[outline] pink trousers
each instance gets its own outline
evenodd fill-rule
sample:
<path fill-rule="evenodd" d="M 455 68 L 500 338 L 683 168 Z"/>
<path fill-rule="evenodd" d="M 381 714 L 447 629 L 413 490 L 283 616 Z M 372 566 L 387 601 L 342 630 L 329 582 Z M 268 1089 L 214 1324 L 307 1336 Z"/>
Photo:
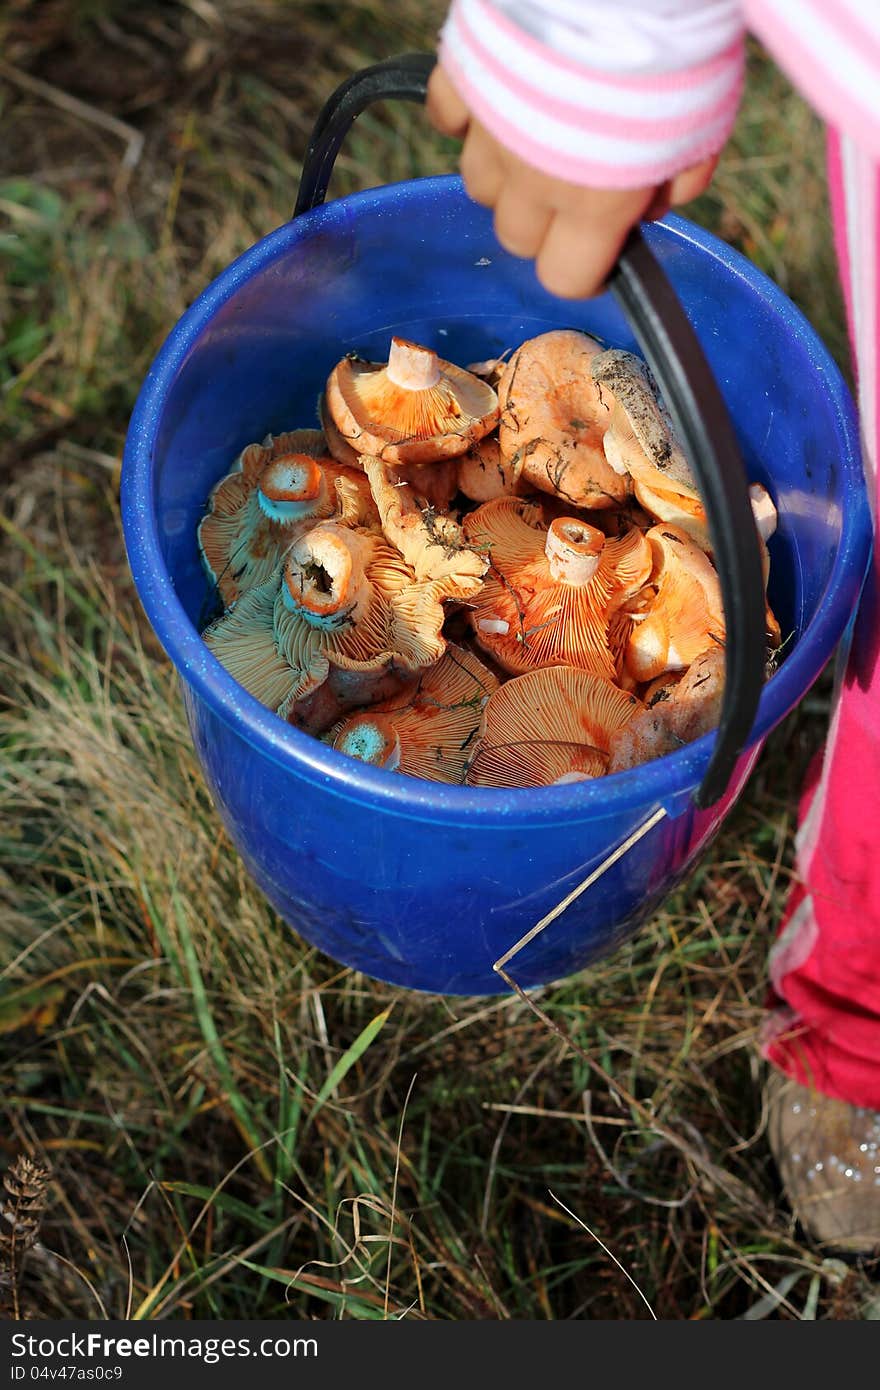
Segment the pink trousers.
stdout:
<path fill-rule="evenodd" d="M 824 1094 L 880 1111 L 880 550 L 876 548 L 849 651 L 841 654 L 841 672 L 825 749 L 813 768 L 802 803 L 796 849 L 797 878 L 770 961 L 771 998 L 763 1039 L 763 1054 L 784 1073 Z M 880 168 L 848 139 L 832 134 L 829 139 L 829 176 L 835 237 L 856 366 L 864 461 L 872 509 L 877 517 L 878 486 L 880 363 Z"/>

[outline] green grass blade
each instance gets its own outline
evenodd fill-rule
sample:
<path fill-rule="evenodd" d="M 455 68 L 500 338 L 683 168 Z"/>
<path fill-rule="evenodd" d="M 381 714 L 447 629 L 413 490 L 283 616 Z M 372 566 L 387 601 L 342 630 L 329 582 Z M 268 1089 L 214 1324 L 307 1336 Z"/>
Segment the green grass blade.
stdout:
<path fill-rule="evenodd" d="M 358 1036 L 333 1067 L 319 1091 L 315 1105 L 308 1118 L 312 1120 L 352 1067 L 363 1056 L 380 1032 L 391 1012 L 391 1005 L 369 1021 Z"/>
<path fill-rule="evenodd" d="M 278 1269 L 261 1265 L 245 1260 L 240 1260 L 241 1265 L 271 1281 L 283 1284 L 287 1290 L 296 1289 L 327 1302 L 357 1318 L 367 1320 L 384 1320 L 385 1316 L 382 1308 L 367 1302 L 355 1292 L 341 1292 L 323 1287 L 304 1278 L 298 1277 L 290 1270 Z"/>
<path fill-rule="evenodd" d="M 216 1027 L 209 1003 L 192 938 L 179 895 L 175 889 L 172 895 L 183 957 L 187 972 L 198 1022 L 212 1062 L 223 1086 L 230 1109 L 244 1138 L 255 1151 L 252 1158 L 265 1180 L 272 1183 L 272 1172 L 262 1148 L 249 1110 L 236 1084 L 230 1064 Z"/>

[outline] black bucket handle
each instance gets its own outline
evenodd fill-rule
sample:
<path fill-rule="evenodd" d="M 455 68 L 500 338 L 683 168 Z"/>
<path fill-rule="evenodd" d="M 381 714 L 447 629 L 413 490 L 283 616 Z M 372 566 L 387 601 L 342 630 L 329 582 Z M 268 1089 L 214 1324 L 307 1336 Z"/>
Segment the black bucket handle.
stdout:
<path fill-rule="evenodd" d="M 704 778 L 693 797 L 700 809 L 713 805 L 724 793 L 752 729 L 764 681 L 766 652 L 764 588 L 757 533 L 749 497 L 747 476 L 728 410 L 698 339 L 669 280 L 638 228 L 632 230 L 607 283 L 623 310 L 659 386 L 698 483 L 706 512 L 725 613 L 725 688 L 716 739 Z M 342 83 L 326 102 L 316 122 L 306 152 L 294 217 L 323 203 L 341 142 L 358 115 L 372 103 L 392 98 L 424 102 L 435 55 L 411 52 L 365 68 Z"/>

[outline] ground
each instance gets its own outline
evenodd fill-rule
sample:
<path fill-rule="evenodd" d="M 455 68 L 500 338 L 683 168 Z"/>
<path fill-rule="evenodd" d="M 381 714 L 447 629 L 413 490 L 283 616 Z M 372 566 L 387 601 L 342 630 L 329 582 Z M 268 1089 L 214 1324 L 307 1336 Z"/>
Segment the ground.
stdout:
<path fill-rule="evenodd" d="M 119 460 L 131 404 L 153 354 L 187 303 L 239 252 L 289 215 L 310 123 L 333 84 L 365 61 L 432 44 L 444 4 L 397 0 L 329 4 L 256 0 L 129 4 L 121 0 L 8 0 L 0 21 L 0 316 L 0 468 L 4 629 L 0 867 L 0 1170 L 27 1157 L 50 1168 L 40 1233 L 25 1255 L 1 1249 L 0 1300 L 29 1316 L 406 1318 L 427 1319 L 650 1317 L 803 1319 L 870 1316 L 871 1270 L 825 1258 L 792 1222 L 766 1146 L 756 1048 L 769 944 L 789 882 L 797 789 L 808 758 L 821 741 L 827 696 L 821 685 L 773 737 L 742 803 L 686 887 L 616 956 L 541 995 L 553 1032 L 519 999 L 441 1000 L 379 986 L 309 949 L 268 909 L 224 836 L 196 769 L 172 674 L 143 619 L 130 583 L 118 523 Z M 752 51 L 744 111 L 710 193 L 687 210 L 765 268 L 804 309 L 846 369 L 846 341 L 825 202 L 821 128 L 761 53 Z M 346 144 L 332 191 L 453 168 L 455 152 L 409 107 L 366 114 Z"/>

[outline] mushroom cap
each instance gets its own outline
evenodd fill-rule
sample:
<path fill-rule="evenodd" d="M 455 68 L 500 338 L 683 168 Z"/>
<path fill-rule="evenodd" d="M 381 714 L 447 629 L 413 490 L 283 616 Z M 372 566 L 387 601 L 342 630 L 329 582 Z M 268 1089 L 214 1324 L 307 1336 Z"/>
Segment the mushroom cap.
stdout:
<path fill-rule="evenodd" d="M 657 592 L 647 601 L 644 614 L 635 625 L 627 646 L 626 665 L 629 672 L 638 682 L 649 682 L 665 672 L 686 669 L 699 656 L 714 645 L 723 647 L 726 635 L 719 580 L 711 561 L 680 527 L 663 524 L 646 532 L 655 558 L 649 585 Z"/>
<path fill-rule="evenodd" d="M 490 558 L 490 567 L 479 592 L 471 600 L 471 620 L 476 640 L 502 667 L 516 675 L 546 665 L 572 665 L 613 680 L 619 671 L 609 647 L 609 629 L 615 613 L 634 596 L 650 576 L 653 557 L 650 544 L 636 527 L 621 537 L 609 539 L 580 518 L 556 518 L 548 528 L 539 508 L 522 499 L 503 497 L 483 505 L 463 520 L 465 539 Z"/>
<path fill-rule="evenodd" d="M 471 651 L 450 644 L 442 658 L 399 694 L 338 724 L 328 737 L 334 748 L 372 764 L 431 781 L 462 783 L 480 725 L 483 707 L 499 682 Z"/>
<path fill-rule="evenodd" d="M 607 537 L 615 537 L 626 533 L 634 526 L 646 532 L 654 523 L 654 518 L 633 499 L 629 499 L 624 506 L 612 509 L 591 511 L 589 518 L 591 524 L 602 530 Z"/>
<path fill-rule="evenodd" d="M 379 525 L 378 517 L 365 477 L 339 465 L 327 452 L 324 436 L 318 431 L 304 429 L 267 437 L 263 444 L 252 444 L 242 451 L 232 471 L 215 486 L 208 501 L 208 510 L 198 526 L 198 543 L 204 566 L 227 607 L 244 591 L 272 580 L 287 547 L 305 528 L 336 513 L 349 525 Z"/>
<path fill-rule="evenodd" d="M 664 676 L 657 681 L 652 695 L 645 694 L 645 706 L 628 724 L 613 735 L 610 746 L 609 773 L 625 770 L 669 753 L 695 740 L 716 727 L 720 716 L 725 680 L 724 650 L 716 647 L 702 653 L 681 677 Z"/>
<path fill-rule="evenodd" d="M 329 451 L 337 461 L 355 470 L 362 469 L 361 456 L 343 436 L 337 426 L 328 406 L 326 391 L 321 394 L 319 405 L 319 415 Z"/>
<path fill-rule="evenodd" d="M 636 355 L 620 349 L 608 349 L 593 356 L 590 365 L 593 380 L 600 392 L 612 394 L 611 410 L 606 426 L 612 438 L 603 447 L 614 467 L 648 483 L 698 499 L 699 495 L 689 464 L 675 435 L 668 415 L 661 403 L 657 386 L 647 364 Z"/>
<path fill-rule="evenodd" d="M 396 469 L 399 479 L 410 483 L 415 493 L 427 504 L 439 510 L 447 510 L 458 489 L 458 459 L 449 458 L 426 464 L 409 464 Z M 329 450 L 336 460 L 356 472 L 363 473 L 364 456 L 351 447 L 343 438 L 330 415 L 326 402 L 326 394 L 323 393 L 318 407 Z"/>
<path fill-rule="evenodd" d="M 469 499 L 480 503 L 505 495 L 514 495 L 520 491 L 521 461 L 514 465 L 502 455 L 498 438 L 494 435 L 477 442 L 457 463 L 457 484 L 460 491 Z"/>
<path fill-rule="evenodd" d="M 346 356 L 333 370 L 326 385 L 326 408 L 343 440 L 359 453 L 372 455 L 393 466 L 429 463 L 466 452 L 472 443 L 493 429 L 498 420 L 498 401 L 494 388 L 478 377 L 438 357 L 434 351 L 395 336 L 392 340 L 388 364 L 377 364 Z"/>
<path fill-rule="evenodd" d="M 490 696 L 483 713 L 480 741 L 472 759 L 467 779 L 470 785 L 541 786 L 574 779 L 569 775 L 596 776 L 605 771 L 611 738 L 642 709 L 639 699 L 600 677 L 569 666 L 554 666 L 532 671 L 504 683 Z"/>
<path fill-rule="evenodd" d="M 642 478 L 634 478 L 633 485 L 635 497 L 655 519 L 681 527 L 702 550 L 711 555 L 714 549 L 711 538 L 707 516 L 701 500 L 681 492 L 656 486 Z M 774 534 L 777 522 L 777 512 L 768 492 L 759 484 L 752 484 L 749 488 L 752 510 L 762 545 Z"/>
<path fill-rule="evenodd" d="M 665 672 L 642 688 L 640 696 L 646 708 L 653 708 L 655 704 L 661 703 L 668 699 L 672 692 L 679 683 L 683 677 L 684 672 Z"/>
<path fill-rule="evenodd" d="M 486 558 L 467 547 L 460 527 L 452 518 L 420 505 L 412 487 L 377 458 L 364 456 L 364 466 L 386 539 L 397 548 L 413 570 L 417 581 L 447 577 L 455 581 L 463 599 L 476 592 L 488 565 Z"/>
<path fill-rule="evenodd" d="M 274 621 L 278 584 L 277 579 L 245 591 L 226 612 L 201 634 L 205 643 L 234 679 L 264 705 L 276 711 L 285 707 L 298 683 L 298 674 L 279 651 L 275 640 Z"/>
<path fill-rule="evenodd" d="M 320 737 L 354 710 L 364 709 L 397 694 L 411 683 L 413 677 L 392 662 L 371 670 L 347 669 L 331 664 L 323 682 L 289 705 L 286 715 L 288 722 L 312 736 Z"/>
<path fill-rule="evenodd" d="M 603 439 L 610 415 L 609 393 L 602 393 L 591 377 L 590 362 L 602 350 L 599 344 L 583 333 L 571 330 L 555 330 L 526 341 L 517 349 L 503 373 L 498 390 L 500 411 L 499 440 L 502 453 L 513 469 L 520 470 L 522 485 L 563 498 L 571 507 L 603 508 L 623 501 L 627 494 L 627 480 L 612 469 L 604 454 Z"/>
<path fill-rule="evenodd" d="M 395 649 L 406 654 L 407 669 L 417 671 L 431 665 L 442 657 L 448 645 L 443 631 L 447 613 L 443 603 L 459 604 L 467 596 L 455 578 L 447 576 L 410 584 L 396 591 L 390 601 L 391 615 L 391 640 Z"/>
<path fill-rule="evenodd" d="M 603 776 L 607 769 L 608 757 L 599 751 L 583 744 L 533 740 L 519 743 L 512 749 L 508 746 L 495 747 L 481 746 L 473 758 L 467 772 L 468 785 L 508 788 L 559 785 Z"/>
<path fill-rule="evenodd" d="M 684 743 L 692 742 L 717 726 L 720 716 L 726 676 L 725 656 L 723 649 L 716 647 L 704 652 L 692 663 L 670 694 L 671 720 L 675 734 Z"/>
<path fill-rule="evenodd" d="M 681 528 L 705 553 L 711 553 L 712 547 L 707 516 L 701 500 L 678 491 L 653 486 L 640 478 L 633 478 L 633 488 L 635 496 L 642 506 L 654 519 Z"/>

